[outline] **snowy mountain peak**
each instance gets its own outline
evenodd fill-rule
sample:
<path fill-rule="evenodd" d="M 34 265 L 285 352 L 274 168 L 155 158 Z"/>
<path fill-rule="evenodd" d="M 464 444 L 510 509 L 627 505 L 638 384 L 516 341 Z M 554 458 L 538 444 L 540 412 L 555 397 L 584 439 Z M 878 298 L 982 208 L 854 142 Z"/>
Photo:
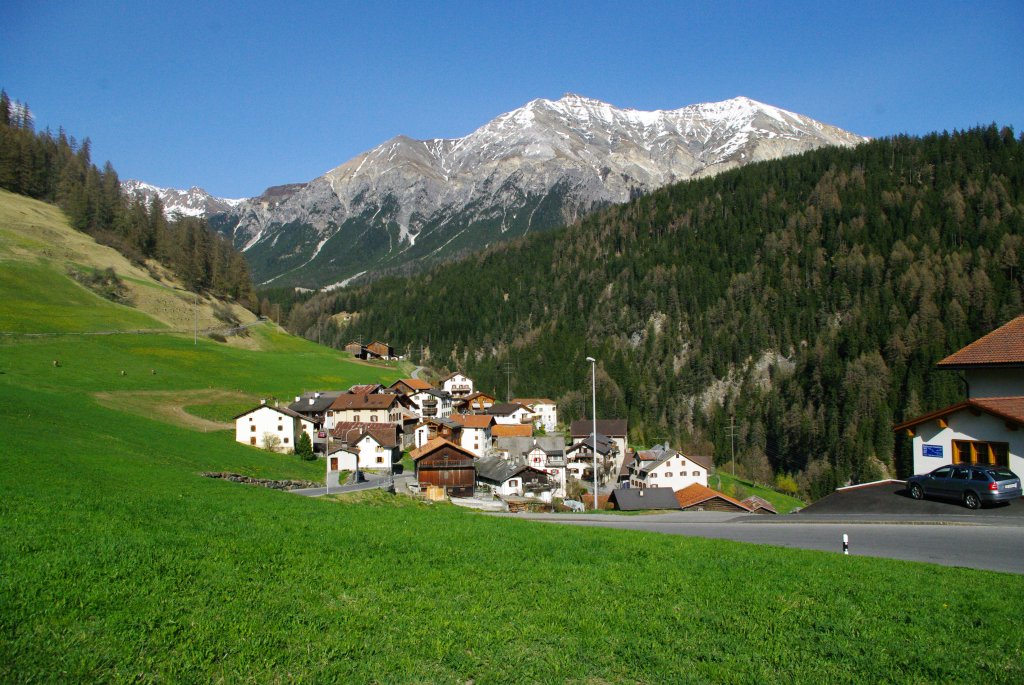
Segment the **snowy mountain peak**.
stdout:
<path fill-rule="evenodd" d="M 795 154 L 826 145 L 854 145 L 866 139 L 791 112 L 744 97 L 668 110 L 646 111 L 622 108 L 569 92 L 557 100 L 536 99 L 498 116 L 462 138 L 418 140 L 399 135 L 270 202 L 260 199 L 244 202 L 215 220 L 218 228 L 232 234 L 236 245 L 245 250 L 256 277 L 265 283 L 313 286 L 342 281 L 362 273 L 432 261 L 532 231 L 548 229 L 575 220 L 597 207 L 626 200 L 670 183 L 716 174 L 745 164 Z"/>
<path fill-rule="evenodd" d="M 155 196 L 159 198 L 164 208 L 165 217 L 171 218 L 175 215 L 197 217 L 205 217 L 215 213 L 226 212 L 244 202 L 246 198 L 236 199 L 220 198 L 214 197 L 198 186 L 193 186 L 187 190 L 160 187 L 137 180 L 131 179 L 121 183 L 122 188 L 131 199 L 141 199 L 147 206 Z"/>

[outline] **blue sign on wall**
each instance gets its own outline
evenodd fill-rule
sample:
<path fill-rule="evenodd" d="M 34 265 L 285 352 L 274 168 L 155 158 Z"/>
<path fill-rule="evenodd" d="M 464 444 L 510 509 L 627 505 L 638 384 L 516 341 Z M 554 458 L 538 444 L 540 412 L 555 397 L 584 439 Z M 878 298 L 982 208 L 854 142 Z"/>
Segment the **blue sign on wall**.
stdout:
<path fill-rule="evenodd" d="M 942 458 L 944 455 L 944 450 L 943 445 L 922 444 L 922 456 L 927 457 Z"/>

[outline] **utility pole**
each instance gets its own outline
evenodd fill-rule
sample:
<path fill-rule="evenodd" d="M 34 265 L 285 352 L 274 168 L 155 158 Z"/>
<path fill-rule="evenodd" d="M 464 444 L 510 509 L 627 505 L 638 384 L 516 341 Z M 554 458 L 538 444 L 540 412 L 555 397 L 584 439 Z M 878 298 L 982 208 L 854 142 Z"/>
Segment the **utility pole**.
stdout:
<path fill-rule="evenodd" d="M 510 388 L 510 383 L 511 375 L 513 367 L 511 361 L 506 361 L 504 365 L 504 370 L 507 377 L 507 383 L 506 400 L 508 403 L 511 399 Z"/>
<path fill-rule="evenodd" d="M 596 359 L 587 356 L 586 361 L 592 364 L 592 430 L 592 449 L 593 461 L 592 465 L 593 471 L 594 488 L 593 499 L 594 510 L 598 511 L 598 500 L 599 492 L 597 462 L 597 441 L 596 418 Z"/>
<path fill-rule="evenodd" d="M 727 434 L 731 442 L 731 465 L 732 475 L 735 476 L 735 438 L 737 434 L 736 431 L 735 418 L 733 415 L 730 419 L 730 424 L 727 428 Z"/>

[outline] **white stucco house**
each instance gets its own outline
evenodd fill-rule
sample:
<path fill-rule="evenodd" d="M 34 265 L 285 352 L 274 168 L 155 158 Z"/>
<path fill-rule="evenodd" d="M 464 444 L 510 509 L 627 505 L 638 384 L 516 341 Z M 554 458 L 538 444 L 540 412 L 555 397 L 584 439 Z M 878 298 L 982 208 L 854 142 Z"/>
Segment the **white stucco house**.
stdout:
<path fill-rule="evenodd" d="M 400 426 L 403 422 L 403 408 L 412 406 L 403 395 L 392 393 L 356 393 L 348 392 L 338 396 L 327 409 L 324 422 L 327 430 L 333 430 L 337 424 L 345 422 L 395 424 Z"/>
<path fill-rule="evenodd" d="M 554 401 L 544 398 L 523 398 L 514 400 L 514 402 L 525 406 L 533 413 L 535 426 L 542 428 L 548 433 L 555 432 L 557 425 L 557 405 Z"/>
<path fill-rule="evenodd" d="M 260 405 L 234 417 L 236 435 L 234 439 L 238 442 L 263 449 L 266 448 L 266 436 L 275 435 L 279 442 L 278 450 L 284 452 L 294 452 L 296 441 L 303 431 L 311 432 L 315 430 L 315 425 L 311 420 L 286 407 L 267 405 L 264 399 Z"/>
<path fill-rule="evenodd" d="M 485 456 L 492 443 L 492 428 L 495 424 L 494 417 L 487 415 L 461 414 L 452 414 L 450 419 L 462 427 L 457 444 L 471 452 L 478 457 Z"/>
<path fill-rule="evenodd" d="M 441 379 L 441 389 L 456 398 L 462 398 L 472 394 L 474 391 L 474 383 L 472 379 L 460 372 L 455 372 Z"/>
<path fill-rule="evenodd" d="M 967 386 L 967 398 L 963 401 L 908 420 L 896 426 L 895 430 L 912 439 L 914 474 L 926 473 L 942 465 L 966 463 L 1008 467 L 1017 474 L 1024 474 L 1024 350 L 1024 316 L 1019 316 L 939 362 L 937 368 L 962 372 Z"/>
<path fill-rule="evenodd" d="M 447 418 L 453 413 L 453 398 L 449 393 L 432 388 L 426 389 L 418 390 L 407 396 L 408 400 L 413 404 L 412 410 L 424 418 Z"/>
<path fill-rule="evenodd" d="M 370 424 L 350 422 L 338 423 L 331 432 L 331 444 L 346 448 L 358 455 L 358 465 L 360 469 L 375 470 L 390 470 L 401 458 L 401 441 L 396 424 Z"/>
<path fill-rule="evenodd" d="M 709 471 L 712 466 L 703 459 L 684 455 L 664 445 L 647 450 L 638 451 L 629 469 L 629 486 L 633 488 L 666 487 L 678 491 L 695 484 L 707 487 Z"/>
<path fill-rule="evenodd" d="M 533 413 L 529 408 L 516 402 L 510 403 L 497 403 L 486 409 L 486 413 L 494 417 L 496 424 L 501 425 L 515 425 L 532 424 L 533 420 Z"/>

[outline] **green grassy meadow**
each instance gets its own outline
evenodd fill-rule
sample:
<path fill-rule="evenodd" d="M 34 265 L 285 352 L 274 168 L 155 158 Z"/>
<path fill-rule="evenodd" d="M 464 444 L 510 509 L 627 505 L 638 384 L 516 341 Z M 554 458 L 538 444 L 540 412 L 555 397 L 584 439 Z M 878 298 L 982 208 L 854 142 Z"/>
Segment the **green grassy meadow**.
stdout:
<path fill-rule="evenodd" d="M 198 476 L 202 470 L 228 470 L 266 478 L 322 479 L 322 465 L 237 445 L 225 431 L 203 433 L 132 411 L 133 398 L 152 392 L 227 391 L 286 399 L 299 391 L 397 379 L 400 370 L 356 365 L 340 354 L 261 326 L 254 331 L 260 349 L 246 349 L 175 335 L 0 337 L 0 683 L 72 682 L 701 683 L 1024 682 L 1024 577 L 1005 574 L 627 531 L 561 527 L 480 515 L 445 504 L 425 505 L 377 494 L 350 499 L 318 500 Z M 100 330 L 124 319 L 85 290 L 72 309 Z M 5 297 L 0 312 L 28 328 L 34 318 L 77 333 L 76 317 L 48 319 Z M 2 281 L 30 302 L 46 271 Z M 220 421 L 231 408 L 223 401 L 199 411 L 186 399 L 183 404 Z M 124 405 L 98 402 L 96 393 L 113 394 Z"/>
<path fill-rule="evenodd" d="M 751 496 L 759 496 L 771 503 L 780 514 L 787 514 L 799 508 L 806 506 L 803 501 L 769 488 L 733 476 L 719 468 L 718 472 L 709 477 L 708 486 L 731 496 L 744 495 L 740 499 Z"/>

